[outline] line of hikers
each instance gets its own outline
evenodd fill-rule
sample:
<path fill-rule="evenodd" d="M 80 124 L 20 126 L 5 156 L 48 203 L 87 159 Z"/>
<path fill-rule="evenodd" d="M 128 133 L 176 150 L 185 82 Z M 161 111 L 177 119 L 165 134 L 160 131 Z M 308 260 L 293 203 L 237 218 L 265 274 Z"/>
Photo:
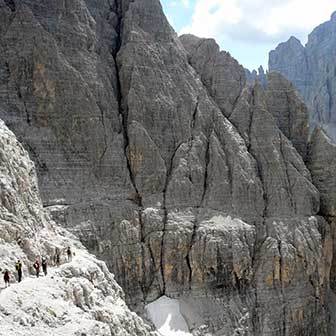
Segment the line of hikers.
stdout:
<path fill-rule="evenodd" d="M 37 278 L 39 277 L 40 273 L 41 266 L 42 266 L 42 270 L 44 274 L 44 276 L 47 276 L 47 272 L 48 264 L 47 257 L 43 256 L 41 262 L 39 257 L 37 257 L 33 265 L 34 271 L 35 269 L 35 274 Z M 22 274 L 23 276 L 22 268 L 23 266 L 21 260 L 17 260 L 15 264 L 15 269 L 17 273 L 17 278 L 19 283 L 20 282 L 22 281 Z M 59 267 L 61 263 L 61 251 L 58 247 L 56 250 L 52 260 L 55 266 Z M 5 286 L 9 288 L 10 282 L 10 273 L 8 269 L 6 269 L 3 274 L 4 274 L 4 278 Z M 67 249 L 66 247 L 67 260 L 68 262 L 72 261 L 72 252 L 70 247 L 68 247 Z"/>

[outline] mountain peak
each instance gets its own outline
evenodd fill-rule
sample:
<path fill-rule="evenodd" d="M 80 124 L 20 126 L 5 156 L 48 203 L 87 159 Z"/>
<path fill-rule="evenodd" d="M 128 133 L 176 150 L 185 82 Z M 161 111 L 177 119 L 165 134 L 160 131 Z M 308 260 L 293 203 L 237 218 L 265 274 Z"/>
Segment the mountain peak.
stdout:
<path fill-rule="evenodd" d="M 300 40 L 294 36 L 291 36 L 287 42 L 290 43 L 298 45 L 296 44 L 298 44 L 302 46 L 302 44 Z"/>
<path fill-rule="evenodd" d="M 334 11 L 331 16 L 331 21 L 336 21 L 336 11 Z"/>

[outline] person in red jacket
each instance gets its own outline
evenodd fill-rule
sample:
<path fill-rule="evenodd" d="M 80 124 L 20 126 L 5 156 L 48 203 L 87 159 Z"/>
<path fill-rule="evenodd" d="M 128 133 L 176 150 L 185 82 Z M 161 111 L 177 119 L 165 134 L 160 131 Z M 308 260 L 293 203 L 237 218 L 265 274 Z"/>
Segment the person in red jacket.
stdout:
<path fill-rule="evenodd" d="M 36 259 L 35 264 L 34 262 L 33 266 L 36 272 L 36 276 L 37 278 L 39 277 L 40 269 L 40 263 L 38 259 Z"/>

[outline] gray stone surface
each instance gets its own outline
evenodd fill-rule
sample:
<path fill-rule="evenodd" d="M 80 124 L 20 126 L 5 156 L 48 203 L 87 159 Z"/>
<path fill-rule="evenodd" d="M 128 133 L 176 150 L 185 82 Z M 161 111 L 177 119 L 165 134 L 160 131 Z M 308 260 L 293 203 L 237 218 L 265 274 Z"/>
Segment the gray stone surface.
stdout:
<path fill-rule="evenodd" d="M 308 91 L 311 84 L 307 78 L 308 61 L 306 57 L 306 52 L 305 48 L 298 39 L 292 36 L 287 42 L 282 43 L 277 46 L 277 48 L 269 53 L 269 72 L 275 71 L 279 72 L 292 82 L 302 95 L 306 97 Z"/>
<path fill-rule="evenodd" d="M 261 65 L 258 69 L 258 71 L 255 70 L 251 71 L 247 69 L 245 69 L 245 73 L 248 85 L 252 85 L 257 81 L 265 87 L 266 87 L 267 83 L 267 74 L 264 69 Z"/>
<path fill-rule="evenodd" d="M 268 110 L 270 111 L 276 120 L 278 126 L 283 133 L 291 142 L 303 159 L 305 159 L 307 154 L 307 146 L 309 131 L 309 119 L 308 110 L 302 99 L 297 92 L 295 87 L 291 83 L 278 73 L 273 72 L 268 74 L 267 81 L 266 97 Z"/>
<path fill-rule="evenodd" d="M 320 192 L 321 198 L 321 212 L 325 215 L 333 217 L 336 217 L 336 179 L 335 175 L 336 167 L 336 146 L 321 128 L 317 128 L 311 138 L 309 146 L 308 166 L 312 174 L 314 183 Z"/>
<path fill-rule="evenodd" d="M 336 150 L 336 146 L 331 138 L 320 128 L 316 128 L 312 135 L 309 145 L 308 157 L 307 164 L 311 172 L 313 180 L 321 195 L 321 209 L 320 213 L 326 218 L 331 227 L 332 241 L 330 244 L 329 249 L 333 251 L 332 254 L 330 278 L 330 286 L 332 290 L 328 295 L 329 309 L 331 313 L 331 320 L 329 326 L 331 336 L 333 334 L 336 326 L 335 320 L 336 294 L 336 262 L 335 264 L 336 256 L 336 215 L 335 211 L 336 203 L 336 196 L 335 192 L 336 180 L 336 162 L 335 158 Z"/>
<path fill-rule="evenodd" d="M 245 70 L 227 53 L 221 52 L 214 41 L 185 36 L 179 39 L 168 23 L 158 0 L 112 1 L 75 0 L 71 2 L 26 0 L 16 4 L 14 10 L 0 0 L 0 45 L 0 115 L 23 142 L 37 164 L 42 200 L 57 220 L 77 234 L 88 247 L 106 262 L 123 288 L 132 307 L 141 312 L 144 304 L 163 295 L 178 297 L 185 302 L 189 326 L 198 334 L 203 330 L 214 335 L 325 335 L 328 312 L 324 304 L 329 280 L 328 262 L 331 252 L 325 247 L 329 238 L 328 224 L 319 217 L 319 194 L 301 157 L 287 136 L 280 115 L 297 108 L 298 100 L 293 96 L 283 112 L 277 105 L 285 95 L 265 90 L 259 83 L 246 87 Z M 288 92 L 286 85 L 275 83 L 274 88 Z M 294 144 L 302 133 L 291 135 Z M 301 121 L 303 110 L 295 116 Z"/>
<path fill-rule="evenodd" d="M 53 208 L 53 212 L 63 219 L 64 224 L 79 232 L 80 237 L 90 246 L 94 245 L 98 236 L 105 237 L 114 233 L 114 224 L 133 217 L 138 204 L 127 166 L 125 147 L 124 129 L 119 108 L 119 92 L 115 56 L 118 45 L 118 18 L 116 5 L 107 1 L 100 2 L 75 0 L 66 5 L 62 2 L 24 1 L 16 2 L 15 12 L 11 10 L 4 1 L 0 2 L 1 17 L 8 18 L 1 21 L 1 53 L 0 116 L 22 141 L 36 163 L 42 199 L 45 206 Z"/>
<path fill-rule="evenodd" d="M 264 208 L 261 223 L 256 224 L 256 238 L 253 268 L 253 284 L 257 294 L 255 304 L 259 308 L 252 313 L 262 317 L 258 322 L 247 328 L 257 334 L 272 334 L 279 330 L 284 330 L 290 334 L 305 333 L 310 329 L 313 334 L 326 333 L 326 327 L 319 323 L 313 326 L 309 320 L 301 316 L 312 314 L 315 300 L 300 300 L 297 296 L 299 292 L 305 292 L 304 296 L 308 299 L 311 285 L 305 274 L 311 266 L 318 272 L 315 257 L 320 254 L 319 247 L 321 243 L 327 246 L 330 242 L 330 234 L 328 226 L 322 218 L 309 217 L 319 211 L 319 195 L 311 180 L 310 174 L 301 157 L 293 145 L 300 151 L 302 155 L 306 155 L 308 134 L 307 123 L 307 110 L 289 83 L 280 75 L 270 73 L 265 91 L 259 83 L 250 83 L 249 87 L 244 88 L 237 100 L 229 119 L 245 140 L 249 152 L 256 162 L 259 177 L 263 187 Z M 203 59 L 204 50 L 190 47 L 189 39 L 196 40 L 193 36 L 184 36 L 182 41 L 188 52 L 192 55 L 191 59 Z M 306 245 L 318 248 L 305 257 L 310 266 L 302 264 L 300 255 Z M 324 271 L 327 275 L 330 268 L 331 249 L 326 250 L 322 260 Z M 324 281 L 318 285 L 325 294 L 328 288 L 328 274 Z M 276 308 L 268 305 L 272 302 L 291 302 L 287 308 L 283 303 Z M 195 71 L 202 72 L 202 65 L 194 60 Z M 211 75 L 203 85 L 208 86 L 212 81 Z M 325 228 L 322 230 L 325 241 L 321 241 L 320 227 Z M 208 67 L 215 67 L 216 59 Z M 273 321 L 272 326 L 267 323 L 268 319 Z M 249 282 L 248 278 L 244 278 L 246 286 Z M 301 311 L 302 306 L 306 307 L 306 312 Z M 320 307 L 323 316 L 323 303 Z M 286 135 L 292 140 L 293 144 L 287 139 Z M 224 79 L 217 83 L 225 83 Z M 215 88 L 217 92 L 223 88 Z M 248 317 L 245 322 L 248 326 Z M 268 286 L 274 286 L 272 290 Z"/>
<path fill-rule="evenodd" d="M 336 30 L 336 23 L 335 14 L 333 14 L 330 21 L 326 22 L 315 28 L 309 36 L 308 41 L 305 47 L 295 37 L 291 37 L 287 42 L 281 44 L 274 50 L 270 52 L 269 59 L 269 70 L 279 72 L 282 74 L 296 86 L 310 109 L 310 117 L 312 126 L 319 125 L 335 140 L 336 138 L 336 108 L 335 104 L 336 90 L 335 62 L 336 46 L 335 38 Z"/>
<path fill-rule="evenodd" d="M 201 39 L 191 35 L 182 35 L 180 38 L 189 54 L 188 58 L 190 63 L 197 71 L 200 76 L 202 81 L 206 86 L 210 95 L 216 99 L 216 102 L 226 116 L 230 115 L 239 96 L 246 83 L 245 71 L 242 67 L 235 59 L 231 57 L 229 53 L 224 51 L 220 51 L 218 44 L 212 39 Z"/>
<path fill-rule="evenodd" d="M 11 336 L 17 335 L 58 334 L 66 336 L 80 335 L 105 336 L 111 335 L 128 336 L 152 336 L 156 335 L 137 315 L 131 312 L 124 302 L 124 293 L 104 263 L 88 253 L 81 243 L 65 230 L 57 226 L 43 208 L 39 193 L 35 168 L 27 153 L 11 131 L 0 121 L 0 270 L 8 269 L 10 273 L 10 283 L 14 282 L 15 262 L 20 259 L 23 265 L 23 281 L 4 289 L 1 279 L 0 300 L 0 315 L 1 327 L 0 334 Z M 47 256 L 49 265 L 48 275 L 37 279 L 30 276 L 35 257 Z M 56 247 L 62 251 L 69 246 L 75 254 L 72 262 L 64 263 L 65 256 L 61 253 L 61 266 L 56 270 L 52 268 L 52 260 Z"/>
<path fill-rule="evenodd" d="M 321 128 L 317 128 L 312 135 L 311 140 L 309 145 L 308 166 L 312 174 L 313 180 L 321 195 L 321 214 L 326 217 L 331 224 L 333 231 L 333 237 L 335 237 L 336 211 L 336 178 L 335 174 L 336 170 L 336 162 L 335 158 L 336 150 L 336 146 Z M 333 264 L 333 273 L 332 271 L 333 282 L 332 286 L 335 290 L 335 267 Z"/>

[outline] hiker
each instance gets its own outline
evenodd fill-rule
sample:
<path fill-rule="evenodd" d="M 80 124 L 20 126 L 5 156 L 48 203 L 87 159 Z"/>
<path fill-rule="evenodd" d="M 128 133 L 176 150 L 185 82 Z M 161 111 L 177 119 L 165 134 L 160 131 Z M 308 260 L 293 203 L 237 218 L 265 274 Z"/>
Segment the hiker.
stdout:
<path fill-rule="evenodd" d="M 72 252 L 70 247 L 70 245 L 67 249 L 68 262 L 72 261 Z"/>
<path fill-rule="evenodd" d="M 23 241 L 19 233 L 20 232 L 16 232 L 16 239 L 17 243 L 21 248 L 23 245 Z"/>
<path fill-rule="evenodd" d="M 39 277 L 40 269 L 40 264 L 38 258 L 35 260 L 35 264 L 34 262 L 33 266 L 36 272 L 36 276 L 37 278 Z"/>
<path fill-rule="evenodd" d="M 54 263 L 58 268 L 60 265 L 60 249 L 58 248 L 57 247 L 55 252 L 54 259 Z"/>
<path fill-rule="evenodd" d="M 21 282 L 22 280 L 22 262 L 19 260 L 18 259 L 15 265 L 15 268 L 17 272 L 18 276 L 18 282 Z"/>
<path fill-rule="evenodd" d="M 10 283 L 9 285 L 10 278 L 10 275 L 8 270 L 6 269 L 4 273 L 4 280 L 6 288 L 9 287 Z"/>
<path fill-rule="evenodd" d="M 47 259 L 46 257 L 42 257 L 42 267 L 44 275 L 47 276 Z"/>

